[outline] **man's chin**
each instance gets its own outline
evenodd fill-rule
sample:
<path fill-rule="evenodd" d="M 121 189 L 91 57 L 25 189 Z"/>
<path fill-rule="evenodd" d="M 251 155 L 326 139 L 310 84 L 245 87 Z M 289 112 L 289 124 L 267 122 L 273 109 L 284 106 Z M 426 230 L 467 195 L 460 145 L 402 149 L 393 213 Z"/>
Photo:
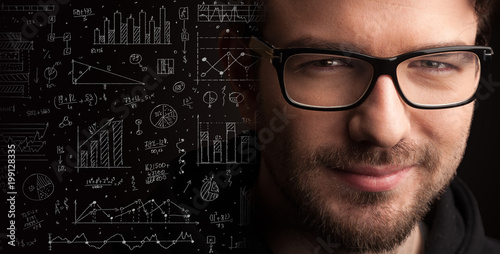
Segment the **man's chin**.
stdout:
<path fill-rule="evenodd" d="M 300 199 L 295 203 L 303 220 L 301 223 L 308 226 L 312 233 L 319 236 L 319 239 L 327 239 L 338 248 L 349 253 L 372 252 L 376 253 L 391 250 L 402 244 L 423 217 L 428 211 L 437 194 L 424 189 L 418 189 L 424 185 L 408 185 L 408 181 L 403 181 L 400 186 L 388 191 L 374 192 L 360 191 L 347 184 L 340 182 L 333 182 L 328 185 L 323 184 L 303 186 L 299 188 L 306 191 L 294 196 Z M 325 179 L 317 170 L 315 176 L 309 182 L 322 183 Z"/>
<path fill-rule="evenodd" d="M 360 207 L 356 210 L 348 209 L 339 213 L 334 209 L 330 209 L 319 212 L 320 216 L 308 217 L 312 220 L 305 221 L 318 236 L 323 239 L 330 239 L 330 242 L 335 244 L 339 250 L 343 250 L 353 253 L 390 251 L 403 243 L 411 233 L 427 209 L 420 210 L 419 212 L 411 211 L 392 211 L 389 204 L 384 206 L 375 204 L 379 202 L 372 202 L 372 204 Z M 378 193 L 369 193 L 365 200 L 380 200 L 385 199 L 386 194 Z"/>

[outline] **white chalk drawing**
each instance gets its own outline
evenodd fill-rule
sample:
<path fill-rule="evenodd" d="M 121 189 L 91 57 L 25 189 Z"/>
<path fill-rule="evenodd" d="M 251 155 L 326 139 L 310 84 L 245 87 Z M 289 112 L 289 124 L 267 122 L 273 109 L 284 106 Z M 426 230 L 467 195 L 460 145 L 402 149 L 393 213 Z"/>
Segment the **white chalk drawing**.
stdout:
<path fill-rule="evenodd" d="M 178 116 L 176 111 L 174 108 L 167 104 L 161 104 L 159 105 L 158 105 L 151 111 L 150 116 L 150 121 L 153 126 L 160 129 L 165 129 L 169 128 L 174 125 L 177 121 Z"/>
<path fill-rule="evenodd" d="M 139 13 L 139 18 L 138 22 L 130 13 L 130 16 L 124 20 L 121 12 L 116 11 L 113 16 L 113 22 L 107 18 L 104 19 L 102 29 L 98 28 L 94 29 L 94 45 L 152 45 L 171 44 L 171 31 L 170 22 L 166 20 L 167 10 L 163 5 L 159 10 L 159 16 L 155 19 L 152 15 L 148 22 L 147 13 L 142 10 Z"/>
<path fill-rule="evenodd" d="M 72 77 L 72 84 L 75 85 L 144 85 L 144 83 L 121 75 L 113 72 L 96 67 L 78 61 L 72 60 L 72 72 L 71 70 Z"/>
<path fill-rule="evenodd" d="M 44 174 L 35 173 L 26 178 L 23 183 L 22 189 L 25 196 L 29 199 L 35 201 L 41 201 L 51 196 L 55 189 L 54 184 L 50 178 Z"/>

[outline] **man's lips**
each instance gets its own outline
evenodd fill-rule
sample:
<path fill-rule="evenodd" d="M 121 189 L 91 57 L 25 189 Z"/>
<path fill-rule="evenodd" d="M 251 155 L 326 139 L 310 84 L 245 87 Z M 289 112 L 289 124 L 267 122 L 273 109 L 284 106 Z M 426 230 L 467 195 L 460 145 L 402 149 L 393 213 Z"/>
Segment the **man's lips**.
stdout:
<path fill-rule="evenodd" d="M 356 190 L 368 192 L 380 192 L 392 190 L 398 186 L 403 179 L 407 177 L 412 167 L 410 166 L 386 166 L 376 167 L 363 166 L 359 167 L 355 167 L 343 169 L 330 168 L 331 172 L 334 173 L 337 178 Z"/>

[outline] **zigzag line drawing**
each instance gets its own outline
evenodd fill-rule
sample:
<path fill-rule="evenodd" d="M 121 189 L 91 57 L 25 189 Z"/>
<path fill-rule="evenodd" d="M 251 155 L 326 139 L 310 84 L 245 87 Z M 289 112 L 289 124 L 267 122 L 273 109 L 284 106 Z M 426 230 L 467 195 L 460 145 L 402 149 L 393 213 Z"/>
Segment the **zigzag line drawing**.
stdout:
<path fill-rule="evenodd" d="M 182 231 L 177 238 L 172 240 L 162 240 L 158 239 L 157 235 L 153 234 L 150 236 L 146 236 L 141 240 L 126 240 L 122 234 L 118 233 L 111 236 L 105 240 L 89 240 L 85 234 L 85 233 L 75 236 L 72 240 L 59 236 L 53 238 L 51 233 L 48 234 L 49 239 L 48 242 L 49 246 L 49 250 L 52 250 L 52 244 L 84 244 L 90 247 L 97 249 L 102 249 L 106 244 L 111 243 L 120 243 L 126 246 L 131 250 L 138 248 L 142 248 L 146 243 L 151 243 L 156 244 L 160 247 L 164 249 L 168 249 L 174 245 L 178 243 L 195 243 L 191 235 Z"/>

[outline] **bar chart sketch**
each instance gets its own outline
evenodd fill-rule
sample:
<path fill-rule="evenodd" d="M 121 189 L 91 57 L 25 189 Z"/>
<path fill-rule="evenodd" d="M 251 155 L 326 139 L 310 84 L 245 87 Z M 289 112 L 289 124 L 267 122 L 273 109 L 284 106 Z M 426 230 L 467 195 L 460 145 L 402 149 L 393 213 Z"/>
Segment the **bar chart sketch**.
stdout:
<path fill-rule="evenodd" d="M 260 5 L 236 5 L 214 4 L 199 4 L 198 7 L 198 22 L 243 22 L 247 23 L 254 22 L 258 22 L 263 20 L 263 7 Z"/>
<path fill-rule="evenodd" d="M 81 133 L 78 125 L 77 130 L 77 169 L 100 169 L 107 168 L 105 169 L 118 168 L 129 168 L 128 166 L 124 166 L 123 153 L 123 121 L 110 119 L 101 127 L 99 129 L 95 128 L 90 128 L 84 133 L 91 133 L 86 139 L 80 140 Z"/>
<path fill-rule="evenodd" d="M 29 60 L 29 51 L 33 50 L 33 41 L 26 41 L 22 39 L 21 33 L 14 33 L 8 32 L 6 33 L 0 33 L 0 98 L 29 98 L 29 87 L 30 73 L 28 64 Z"/>
<path fill-rule="evenodd" d="M 94 45 L 144 45 L 171 44 L 171 30 L 170 23 L 166 17 L 166 8 L 162 6 L 159 10 L 159 15 L 156 20 L 152 15 L 148 21 L 146 12 L 142 10 L 139 13 L 139 19 L 134 18 L 132 14 L 124 20 L 121 12 L 116 11 L 113 16 L 113 22 L 107 18 L 104 19 L 102 29 L 97 27 L 94 31 Z"/>
<path fill-rule="evenodd" d="M 197 117 L 198 137 L 198 141 L 197 145 L 198 149 L 198 164 L 214 164 L 237 163 L 251 163 L 249 151 L 251 145 L 255 144 L 256 140 L 246 130 L 247 128 L 245 124 L 241 122 L 203 122 L 199 120 L 199 114 Z"/>
<path fill-rule="evenodd" d="M 172 58 L 160 58 L 158 59 L 157 60 L 157 74 L 161 74 L 165 75 L 169 74 L 174 74 L 174 59 Z"/>

